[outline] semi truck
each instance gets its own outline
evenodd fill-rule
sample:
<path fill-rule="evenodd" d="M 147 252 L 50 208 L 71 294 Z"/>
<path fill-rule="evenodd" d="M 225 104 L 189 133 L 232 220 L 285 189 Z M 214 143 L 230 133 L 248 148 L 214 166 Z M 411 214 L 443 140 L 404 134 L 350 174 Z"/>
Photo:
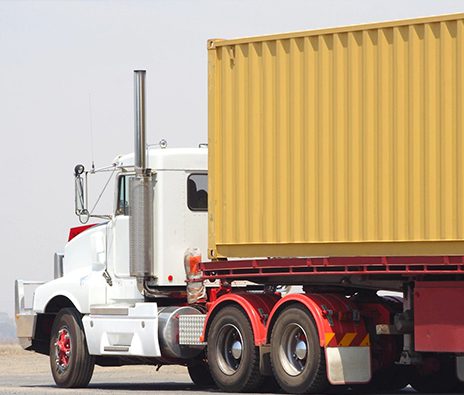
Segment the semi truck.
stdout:
<path fill-rule="evenodd" d="M 54 254 L 55 278 L 47 283 L 16 280 L 16 318 L 18 338 L 25 349 L 49 355 L 53 378 L 59 387 L 86 387 L 96 366 L 149 365 L 185 365 L 193 382 L 200 386 L 216 386 L 227 392 L 253 392 L 263 388 L 263 382 L 272 383 L 289 393 L 320 393 L 348 387 L 365 391 L 398 390 L 408 385 L 420 392 L 444 392 L 457 390 L 464 380 L 464 134 L 464 13 L 424 18 L 228 40 L 208 40 L 208 144 L 193 148 L 167 148 L 164 142 L 156 146 L 146 146 L 145 113 L 145 71 L 135 71 L 135 153 L 117 157 L 110 166 L 98 170 L 75 166 L 75 208 L 82 225 L 71 229 L 63 253 Z M 114 212 L 95 224 L 90 224 L 87 179 L 103 171 L 115 176 Z M 35 288 L 31 303 L 27 303 L 27 287 Z"/>

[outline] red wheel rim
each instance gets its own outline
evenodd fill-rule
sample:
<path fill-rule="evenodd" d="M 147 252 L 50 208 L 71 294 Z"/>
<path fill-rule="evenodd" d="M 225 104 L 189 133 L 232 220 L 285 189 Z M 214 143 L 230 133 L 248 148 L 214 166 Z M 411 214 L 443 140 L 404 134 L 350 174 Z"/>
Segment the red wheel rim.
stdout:
<path fill-rule="evenodd" d="M 55 360 L 58 372 L 64 372 L 68 367 L 71 354 L 71 339 L 68 331 L 66 327 L 62 327 L 58 332 L 56 338 L 56 342 L 54 343 L 55 349 Z"/>

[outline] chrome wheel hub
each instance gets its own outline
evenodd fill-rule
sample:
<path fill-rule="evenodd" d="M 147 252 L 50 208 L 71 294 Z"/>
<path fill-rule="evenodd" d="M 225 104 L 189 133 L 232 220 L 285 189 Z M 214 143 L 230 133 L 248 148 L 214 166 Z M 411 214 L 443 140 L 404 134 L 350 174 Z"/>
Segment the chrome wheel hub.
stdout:
<path fill-rule="evenodd" d="M 306 357 L 307 351 L 307 347 L 305 342 L 301 340 L 299 340 L 296 345 L 295 349 L 295 353 L 296 357 L 300 360 L 304 360 Z"/>
<path fill-rule="evenodd" d="M 286 373 L 291 376 L 297 376 L 302 373 L 307 363 L 308 351 L 309 350 L 307 336 L 305 330 L 298 323 L 292 323 L 287 326 L 278 342 L 278 353 L 281 364 Z"/>
<path fill-rule="evenodd" d="M 218 334 L 218 341 L 216 347 L 216 351 L 218 358 L 218 365 L 222 372 L 228 375 L 234 374 L 238 369 L 240 367 L 243 350 L 243 338 L 238 328 L 232 324 L 225 324 L 220 330 Z"/>
<path fill-rule="evenodd" d="M 242 344 L 240 341 L 236 341 L 232 344 L 231 351 L 232 355 L 234 359 L 238 360 L 241 358 L 242 350 Z"/>

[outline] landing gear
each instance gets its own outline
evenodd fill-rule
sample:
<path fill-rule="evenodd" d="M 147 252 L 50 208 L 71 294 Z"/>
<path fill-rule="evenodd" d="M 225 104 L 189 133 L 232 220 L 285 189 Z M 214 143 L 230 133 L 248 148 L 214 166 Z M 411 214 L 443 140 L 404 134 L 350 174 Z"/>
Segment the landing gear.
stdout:
<path fill-rule="evenodd" d="M 239 392 L 254 391 L 262 384 L 263 378 L 259 371 L 259 351 L 254 342 L 254 338 L 251 326 L 246 316 L 240 308 L 233 306 L 229 306 L 222 309 L 213 320 L 208 335 L 208 342 L 207 355 L 212 377 L 220 389 L 227 391 Z"/>
<path fill-rule="evenodd" d="M 95 363 L 94 357 L 89 355 L 86 342 L 80 315 L 76 309 L 68 308 L 60 311 L 54 321 L 52 328 L 50 344 L 50 364 L 53 377 L 57 386 L 67 388 L 75 388 L 87 386 L 92 376 Z"/>
<path fill-rule="evenodd" d="M 319 346 L 319 338 L 315 323 L 310 315 L 302 306 L 290 306 L 283 311 L 277 319 L 271 334 L 271 362 L 274 375 L 281 388 L 288 393 L 315 393 L 323 391 L 328 387 L 325 365 L 325 358 L 323 349 Z"/>

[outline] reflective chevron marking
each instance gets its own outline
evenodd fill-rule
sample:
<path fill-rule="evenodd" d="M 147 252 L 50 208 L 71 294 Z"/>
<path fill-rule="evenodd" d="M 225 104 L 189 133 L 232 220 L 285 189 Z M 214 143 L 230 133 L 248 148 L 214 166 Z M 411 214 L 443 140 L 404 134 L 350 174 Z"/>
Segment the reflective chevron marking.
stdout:
<path fill-rule="evenodd" d="M 370 341 L 369 334 L 363 334 L 354 332 L 350 332 L 343 334 L 343 336 L 339 335 L 337 340 L 336 333 L 330 332 L 325 332 L 325 347 L 356 347 L 360 346 L 362 347 L 366 347 L 370 346 Z"/>

